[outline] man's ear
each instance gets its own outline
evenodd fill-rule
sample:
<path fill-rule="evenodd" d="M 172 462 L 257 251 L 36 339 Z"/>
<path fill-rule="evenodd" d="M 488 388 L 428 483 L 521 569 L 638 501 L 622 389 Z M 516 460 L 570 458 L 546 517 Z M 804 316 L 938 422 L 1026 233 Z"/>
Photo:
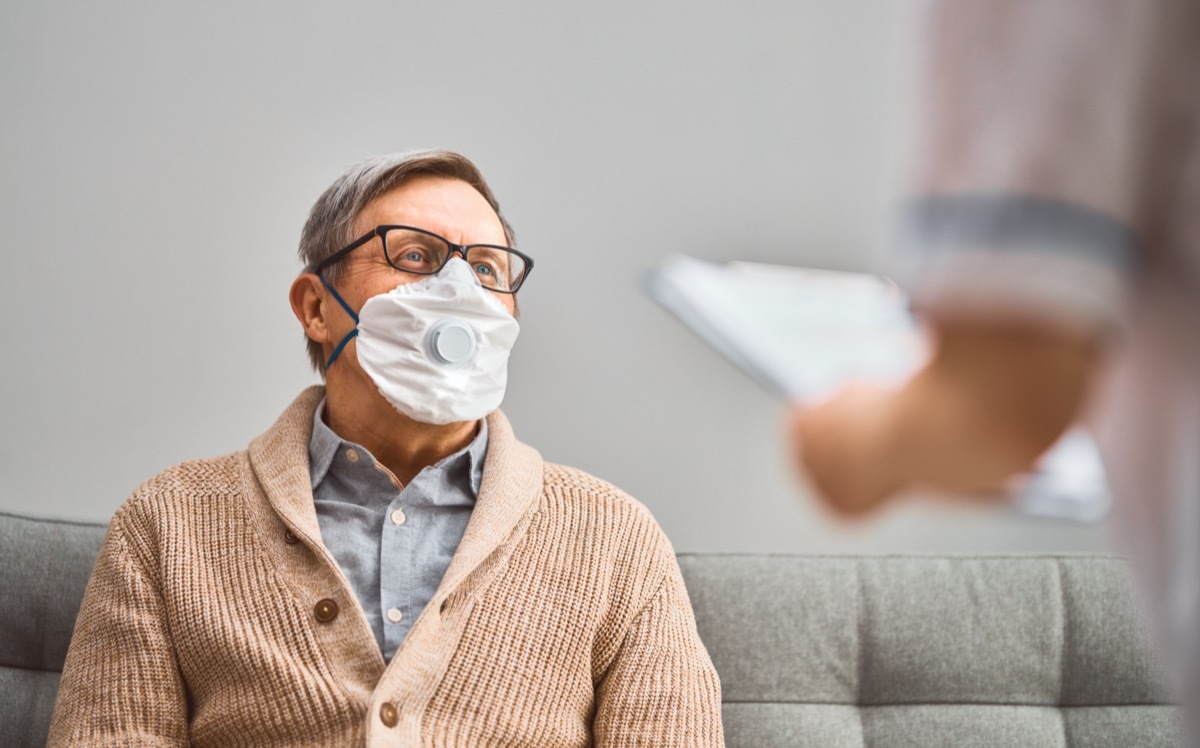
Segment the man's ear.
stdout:
<path fill-rule="evenodd" d="M 325 307 L 324 303 L 325 289 L 319 277 L 312 273 L 302 273 L 294 281 L 290 289 L 289 297 L 292 309 L 308 338 L 320 344 L 330 344 L 330 332 L 325 317 Z"/>

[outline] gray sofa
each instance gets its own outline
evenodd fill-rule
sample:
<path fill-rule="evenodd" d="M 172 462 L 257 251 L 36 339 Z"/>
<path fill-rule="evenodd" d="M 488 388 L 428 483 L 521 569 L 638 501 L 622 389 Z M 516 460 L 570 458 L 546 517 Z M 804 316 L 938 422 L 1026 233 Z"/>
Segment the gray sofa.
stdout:
<path fill-rule="evenodd" d="M 679 558 L 696 614 L 699 631 L 722 678 L 726 740 L 730 748 L 909 746 L 924 748 L 1180 746 L 1177 709 L 1171 706 L 1132 600 L 1125 562 L 1103 556 L 879 557 L 681 554 Z M 79 602 L 105 530 L 102 525 L 50 521 L 0 514 L 0 694 L 0 746 L 42 745 Z"/>

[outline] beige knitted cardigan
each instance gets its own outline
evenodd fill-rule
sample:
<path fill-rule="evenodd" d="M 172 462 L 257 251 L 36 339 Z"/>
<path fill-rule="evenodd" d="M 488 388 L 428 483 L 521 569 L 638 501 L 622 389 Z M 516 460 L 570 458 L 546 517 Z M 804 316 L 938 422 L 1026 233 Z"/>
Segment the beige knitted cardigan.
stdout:
<path fill-rule="evenodd" d="M 617 489 L 580 471 L 543 462 L 538 452 L 516 440 L 503 414 L 489 416 L 489 450 L 476 509 L 438 591 L 387 666 L 351 588 L 321 540 L 311 492 L 307 452 L 314 410 L 323 390 L 317 386 L 301 394 L 268 432 L 253 441 L 247 452 L 175 466 L 142 485 L 115 515 L 86 592 L 64 669 L 48 745 L 344 746 L 722 746 L 718 677 L 696 631 L 694 619 L 671 546 L 646 509 Z"/>

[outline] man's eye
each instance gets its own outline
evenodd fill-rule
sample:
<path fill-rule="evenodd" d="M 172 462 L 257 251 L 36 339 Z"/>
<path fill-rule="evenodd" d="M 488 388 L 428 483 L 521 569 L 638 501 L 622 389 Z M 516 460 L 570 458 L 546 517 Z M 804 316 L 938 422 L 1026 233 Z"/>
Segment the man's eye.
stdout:
<path fill-rule="evenodd" d="M 475 270 L 479 275 L 490 276 L 495 276 L 495 269 L 488 265 L 484 264 L 478 264 L 475 266 Z"/>
<path fill-rule="evenodd" d="M 398 251 L 393 261 L 398 266 L 402 269 L 418 271 L 425 271 L 429 269 L 432 262 L 431 258 L 433 254 L 429 249 L 418 246 L 412 246 Z"/>

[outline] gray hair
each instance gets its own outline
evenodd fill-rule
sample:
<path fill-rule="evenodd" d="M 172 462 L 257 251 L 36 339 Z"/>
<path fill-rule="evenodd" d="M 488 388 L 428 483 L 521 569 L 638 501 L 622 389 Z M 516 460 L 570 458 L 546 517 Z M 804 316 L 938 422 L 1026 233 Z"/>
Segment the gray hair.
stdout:
<path fill-rule="evenodd" d="M 457 153 L 444 150 L 420 150 L 391 154 L 367 159 L 351 166 L 324 191 L 311 208 L 300 238 L 298 254 L 306 270 L 320 263 L 354 240 L 353 225 L 358 216 L 372 200 L 415 176 L 430 175 L 460 180 L 471 185 L 484 197 L 500 219 L 508 246 L 515 247 L 515 235 L 501 213 L 499 205 L 478 168 L 467 158 Z M 309 357 L 315 370 L 323 375 L 325 360 L 321 345 L 306 337 Z M 328 270 L 327 279 L 332 283 L 338 279 L 342 269 L 339 263 Z"/>

